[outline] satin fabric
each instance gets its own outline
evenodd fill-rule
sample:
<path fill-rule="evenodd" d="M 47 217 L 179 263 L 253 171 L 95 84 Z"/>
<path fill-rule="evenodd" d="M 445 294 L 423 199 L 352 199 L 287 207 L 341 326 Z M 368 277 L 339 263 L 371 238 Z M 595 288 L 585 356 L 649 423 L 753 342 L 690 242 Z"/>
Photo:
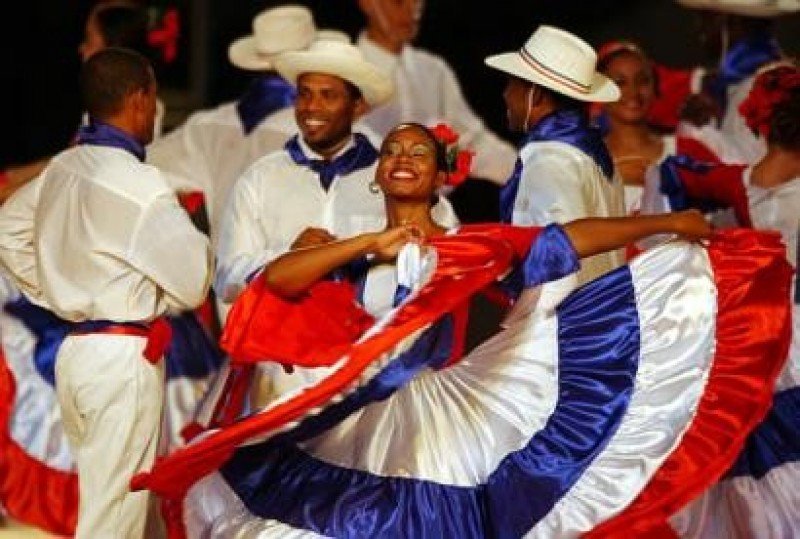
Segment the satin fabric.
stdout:
<path fill-rule="evenodd" d="M 758 69 L 764 65 L 781 58 L 782 54 L 777 40 L 767 32 L 759 32 L 734 44 L 723 57 L 719 67 L 718 73 L 711 86 L 712 91 L 725 111 L 728 99 L 728 88 L 755 74 Z"/>
<path fill-rule="evenodd" d="M 790 306 L 786 302 L 791 284 L 791 268 L 783 257 L 783 247 L 778 236 L 773 234 L 750 235 L 746 230 L 726 231 L 708 250 L 714 264 L 719 303 L 718 340 L 711 377 L 692 424 L 679 445 L 647 486 L 627 509 L 591 532 L 587 537 L 614 537 L 647 536 L 652 533 L 672 534 L 666 519 L 720 478 L 736 459 L 750 431 L 754 429 L 769 410 L 774 383 L 783 366 L 790 345 L 792 328 Z"/>
<path fill-rule="evenodd" d="M 671 246 L 647 254 L 636 261 L 637 302 L 648 329 L 641 341 L 646 344 L 641 354 L 647 363 L 636 376 L 636 393 L 619 429 L 570 490 L 530 532 L 531 537 L 572 537 L 617 512 L 629 502 L 679 443 L 684 429 L 689 427 L 705 383 L 714 350 L 713 287 L 703 251 Z M 503 339 L 516 339 L 525 328 L 517 325 L 511 336 L 502 333 L 487 343 L 483 354 L 472 353 L 464 361 L 440 373 L 422 372 L 398 393 L 364 411 L 340 423 L 324 436 L 302 443 L 302 451 L 315 457 L 303 471 L 317 473 L 321 467 L 335 466 L 393 479 L 426 478 L 440 484 L 460 484 L 469 465 L 480 466 L 482 452 L 492 453 L 475 441 L 489 435 L 480 430 L 468 435 L 483 420 L 492 426 L 489 433 L 509 419 L 513 408 L 519 403 L 521 418 L 530 417 L 541 405 L 525 400 L 526 387 L 494 395 L 491 391 L 492 372 L 504 373 L 503 383 L 527 375 L 527 387 L 549 386 L 545 372 L 532 370 L 530 364 L 519 364 L 519 374 L 504 370 L 511 365 L 496 354 Z M 227 498 L 229 491 L 213 492 L 213 479 L 191 494 L 201 508 L 220 503 L 237 508 L 232 514 L 222 510 L 206 517 L 212 530 L 226 530 L 229 536 L 247 529 L 252 536 L 273 537 L 303 533 L 295 527 L 240 514 L 237 497 Z M 503 404 L 509 407 L 502 416 L 483 415 L 477 405 L 483 402 L 489 409 L 503 410 Z M 491 445 L 507 443 L 507 436 L 498 430 Z M 416 450 L 409 453 L 406 441 L 413 431 Z M 547 351 L 541 344 L 531 347 L 538 357 Z M 227 502 L 213 501 L 214 495 L 220 493 Z M 444 411 L 436 409 L 446 402 L 454 403 Z M 693 321 L 686 324 L 685 314 L 692 313 Z M 503 399 L 502 394 L 514 394 L 514 399 Z M 193 513 L 197 519 L 202 510 L 196 507 Z M 486 370 L 475 370 L 484 360 Z M 436 452 L 436 443 L 447 449 Z M 673 299 L 664 303 L 664 293 Z M 203 530 L 196 522 L 192 529 Z M 475 485 L 468 480 L 463 486 Z"/>
<path fill-rule="evenodd" d="M 604 143 L 599 129 L 590 126 L 580 112 L 568 110 L 559 110 L 542 119 L 524 136 L 519 146 L 521 148 L 533 142 L 562 142 L 570 145 L 590 156 L 601 170 L 606 178 L 610 180 L 614 174 L 613 162 Z M 518 156 L 511 176 L 500 190 L 500 221 L 506 223 L 511 223 L 514 205 L 519 187 L 523 165 L 521 160 Z"/>
<path fill-rule="evenodd" d="M 320 183 L 326 192 L 336 176 L 342 176 L 372 166 L 378 158 L 378 152 L 364 135 L 356 132 L 353 136 L 354 144 L 342 154 L 331 160 L 311 159 L 305 155 L 298 141 L 298 134 L 287 141 L 285 149 L 296 165 L 308 167 L 318 174 Z"/>
<path fill-rule="evenodd" d="M 800 447 L 797 442 L 800 438 L 800 387 L 797 386 L 775 394 L 771 408 L 767 416 L 751 434 L 734 465 L 726 472 L 726 478 L 745 476 L 761 479 L 773 469 L 791 462 L 800 462 Z"/>
<path fill-rule="evenodd" d="M 110 147 L 122 149 L 135 156 L 140 162 L 144 162 L 146 154 L 144 146 L 131 135 L 111 125 L 90 117 L 89 123 L 81 126 L 78 130 L 76 140 L 76 144 L 83 144 Z"/>
<path fill-rule="evenodd" d="M 740 226 L 752 228 L 747 192 L 742 178 L 746 165 L 710 165 L 696 162 L 686 155 L 669 157 L 661 166 L 661 192 L 668 196 L 673 211 L 694 207 L 706 212 L 731 207 Z"/>
<path fill-rule="evenodd" d="M 358 412 L 322 436 L 302 444 L 303 451 L 325 463 L 391 478 L 416 478 L 441 484 L 468 487 L 483 483 L 508 452 L 513 453 L 524 447 L 533 434 L 542 429 L 559 400 L 555 348 L 558 327 L 544 319 L 532 325 L 519 324 L 486 342 L 460 362 L 441 372 L 425 371 L 386 400 Z M 623 417 L 611 444 L 605 447 L 541 523 L 531 530 L 532 537 L 571 537 L 629 501 L 673 446 L 676 426 L 691 418 L 691 404 L 702 391 L 703 379 L 696 366 L 708 363 L 713 345 L 713 312 L 711 304 L 692 308 L 698 297 L 714 297 L 704 253 L 699 249 L 675 249 L 663 250 L 648 264 L 638 304 L 648 327 L 642 339 L 645 368 L 636 375 L 633 409 Z M 252 536 L 273 537 L 296 533 L 296 527 L 211 509 L 210 505 L 240 506 L 239 500 L 215 489 L 211 481 L 193 490 L 187 505 L 194 519 L 200 519 L 204 507 L 213 513 L 202 515 L 209 529 L 226 531 L 230 536 L 247 530 Z M 692 311 L 693 324 L 681 323 L 681 314 Z M 667 303 L 663 302 L 664 286 L 676 297 Z M 200 535 L 206 532 L 198 521 L 189 524 Z M 662 318 L 668 313 L 677 318 L 672 327 Z M 679 267 L 688 273 L 667 277 Z M 409 451 L 408 440 L 413 438 L 415 450 Z M 659 421 L 651 419 L 658 409 Z"/>
<path fill-rule="evenodd" d="M 0 502 L 7 514 L 21 522 L 29 523 L 55 534 L 68 535 L 73 532 L 77 517 L 78 499 L 78 484 L 71 456 L 61 424 L 61 418 L 52 387 L 43 379 L 30 359 L 33 354 L 34 341 L 26 327 L 19 320 L 3 311 L 0 315 L 2 345 L 0 352 Z M 15 300 L 20 296 L 0 274 L 0 296 L 4 303 Z"/>
<path fill-rule="evenodd" d="M 291 106 L 296 98 L 296 90 L 292 85 L 277 75 L 264 75 L 253 80 L 236 104 L 236 111 L 245 135 L 249 135 L 266 117 L 280 109 Z"/>
<path fill-rule="evenodd" d="M 299 392 L 268 407 L 264 412 L 240 421 L 226 429 L 211 433 L 200 442 L 180 450 L 156 465 L 150 473 L 140 474 L 131 481 L 133 489 L 147 488 L 170 498 L 179 499 L 196 480 L 216 469 L 229 458 L 236 446 L 265 433 L 269 433 L 300 417 L 311 407 L 323 404 L 333 396 L 351 385 L 370 364 L 404 340 L 462 303 L 464 298 L 486 286 L 506 271 L 516 255 L 515 248 L 520 241 L 498 241 L 510 227 L 494 226 L 470 226 L 471 234 L 463 233 L 458 236 L 434 238 L 431 243 L 437 250 L 440 263 L 430 281 L 418 293 L 414 302 L 407 303 L 376 324 L 375 331 L 364 336 L 357 349 L 331 367 L 330 374 L 311 391 Z M 529 243 L 538 233 L 537 229 L 527 229 L 515 233 L 520 238 L 526 237 Z"/>

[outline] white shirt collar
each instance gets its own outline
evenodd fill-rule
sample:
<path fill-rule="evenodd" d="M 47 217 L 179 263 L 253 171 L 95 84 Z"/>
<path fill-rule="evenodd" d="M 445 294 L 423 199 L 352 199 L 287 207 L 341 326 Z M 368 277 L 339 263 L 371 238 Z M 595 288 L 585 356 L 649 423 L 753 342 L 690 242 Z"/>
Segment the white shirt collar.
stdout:
<path fill-rule="evenodd" d="M 300 147 L 307 158 L 311 159 L 326 160 L 326 158 L 322 156 L 309 147 L 303 138 L 302 133 L 297 133 L 298 140 Z M 338 157 L 355 145 L 355 140 L 352 133 L 343 147 L 334 155 L 329 159 L 332 160 Z"/>

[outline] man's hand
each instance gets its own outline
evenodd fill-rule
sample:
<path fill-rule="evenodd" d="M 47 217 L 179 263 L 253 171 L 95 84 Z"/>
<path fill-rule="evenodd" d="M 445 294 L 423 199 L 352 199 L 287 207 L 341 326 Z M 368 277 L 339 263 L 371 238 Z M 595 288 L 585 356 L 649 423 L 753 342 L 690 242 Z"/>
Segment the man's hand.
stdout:
<path fill-rule="evenodd" d="M 309 227 L 301 232 L 291 245 L 292 250 L 322 245 L 335 241 L 337 238 L 324 229 L 320 228 Z"/>

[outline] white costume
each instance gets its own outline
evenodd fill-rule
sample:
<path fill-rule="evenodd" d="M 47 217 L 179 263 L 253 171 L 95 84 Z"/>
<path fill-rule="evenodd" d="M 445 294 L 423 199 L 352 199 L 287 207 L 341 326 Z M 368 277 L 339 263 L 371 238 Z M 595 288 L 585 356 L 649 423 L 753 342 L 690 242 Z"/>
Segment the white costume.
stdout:
<path fill-rule="evenodd" d="M 217 240 L 222 212 L 229 193 L 234 183 L 249 166 L 261 157 L 281 148 L 286 139 L 297 130 L 292 108 L 280 109 L 262 122 L 249 134 L 245 134 L 234 101 L 211 110 L 197 112 L 190 116 L 182 126 L 152 143 L 148 148 L 147 161 L 165 172 L 168 183 L 176 190 L 196 190 L 204 193 L 209 218 L 212 242 Z"/>
<path fill-rule="evenodd" d="M 428 52 L 406 45 L 400 54 L 396 55 L 382 48 L 362 33 L 357 44 L 366 59 L 386 72 L 393 78 L 395 85 L 395 96 L 391 101 L 375 109 L 363 118 L 362 122 L 381 136 L 385 136 L 392 127 L 404 121 L 414 121 L 426 125 L 445 121 L 460 134 L 459 144 L 476 151 L 472 171 L 474 176 L 488 179 L 502 185 L 511 173 L 516 155 L 513 147 L 490 131 L 470 108 L 463 96 L 456 77 L 451 68 L 440 58 Z"/>
<path fill-rule="evenodd" d="M 117 148 L 81 145 L 59 154 L 38 179 L 27 185 L 0 209 L 0 260 L 29 299 L 64 319 L 75 322 L 102 320 L 121 322 L 148 322 L 170 311 L 190 310 L 203 302 L 210 280 L 210 255 L 207 239 L 194 228 L 156 168 L 141 165 L 129 152 Z M 81 505 L 76 537 L 117 537 L 121 530 L 128 530 L 128 537 L 142 536 L 146 522 L 148 495 L 129 492 L 128 482 L 134 473 L 153 464 L 158 443 L 163 399 L 163 368 L 142 358 L 146 341 L 140 337 L 91 333 L 68 336 L 59 350 L 56 365 L 57 390 L 64 426 L 80 473 Z"/>

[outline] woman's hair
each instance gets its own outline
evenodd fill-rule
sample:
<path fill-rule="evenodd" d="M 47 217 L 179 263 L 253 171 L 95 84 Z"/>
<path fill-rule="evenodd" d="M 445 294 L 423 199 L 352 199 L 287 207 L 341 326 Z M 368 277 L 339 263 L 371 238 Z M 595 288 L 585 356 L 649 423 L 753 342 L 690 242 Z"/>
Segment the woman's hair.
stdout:
<path fill-rule="evenodd" d="M 644 50 L 635 43 L 628 41 L 611 41 L 601 46 L 598 52 L 597 71 L 604 74 L 608 74 L 608 68 L 614 60 L 626 55 L 630 55 L 640 59 L 650 71 L 656 93 L 658 96 L 658 76 L 651 59 Z"/>
<path fill-rule="evenodd" d="M 415 128 L 421 131 L 433 143 L 435 150 L 435 154 L 438 171 L 448 172 L 447 155 L 447 148 L 442 142 L 438 140 L 430 129 L 421 123 L 413 122 L 404 122 L 392 128 L 384 139 L 384 144 L 391 134 L 404 129 Z"/>
<path fill-rule="evenodd" d="M 144 7 L 134 3 L 124 2 L 99 3 L 94 9 L 92 14 L 97 28 L 104 40 L 107 47 L 116 47 L 132 49 L 148 57 L 152 57 L 152 50 L 148 43 L 148 14 Z"/>
<path fill-rule="evenodd" d="M 774 106 L 770 120 L 770 125 L 768 139 L 769 143 L 784 149 L 794 151 L 800 151 L 800 86 L 788 92 L 786 98 Z"/>

